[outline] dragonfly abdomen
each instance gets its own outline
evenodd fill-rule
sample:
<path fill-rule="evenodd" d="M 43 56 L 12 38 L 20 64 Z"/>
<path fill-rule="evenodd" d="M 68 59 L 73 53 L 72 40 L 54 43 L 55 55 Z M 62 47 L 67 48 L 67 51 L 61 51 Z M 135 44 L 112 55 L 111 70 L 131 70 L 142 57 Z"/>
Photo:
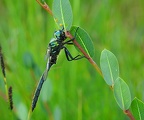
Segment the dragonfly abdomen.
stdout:
<path fill-rule="evenodd" d="M 38 100 L 39 95 L 43 84 L 45 80 L 44 81 L 44 76 L 42 74 L 40 81 L 36 90 L 34 96 L 32 103 L 32 111 L 33 111 L 35 107 Z"/>

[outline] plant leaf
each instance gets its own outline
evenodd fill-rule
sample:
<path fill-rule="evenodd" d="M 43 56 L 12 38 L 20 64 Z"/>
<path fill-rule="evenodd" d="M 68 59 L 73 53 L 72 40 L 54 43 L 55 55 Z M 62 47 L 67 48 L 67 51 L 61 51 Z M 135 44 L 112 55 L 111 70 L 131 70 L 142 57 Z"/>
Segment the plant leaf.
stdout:
<path fill-rule="evenodd" d="M 54 17 L 55 20 L 59 28 L 63 26 L 65 30 L 68 30 L 66 31 L 70 30 L 71 26 L 72 26 L 73 16 L 71 6 L 69 0 L 54 0 L 53 3 L 52 10 Z"/>
<path fill-rule="evenodd" d="M 119 67 L 117 59 L 113 53 L 105 49 L 104 49 L 101 54 L 100 61 L 100 65 L 104 78 L 104 79 L 108 85 L 112 86 L 113 85 L 115 80 L 119 77 Z"/>
<path fill-rule="evenodd" d="M 133 102 L 132 100 L 131 108 L 134 116 L 136 120 L 144 120 L 144 103 L 137 98 L 134 98 Z"/>
<path fill-rule="evenodd" d="M 91 39 L 87 32 L 83 29 L 79 27 L 75 26 L 72 26 L 71 31 L 70 29 L 70 33 L 74 36 L 72 37 L 76 37 L 76 40 L 85 51 L 90 57 L 93 57 L 94 55 L 94 47 Z M 77 47 L 75 48 L 79 51 L 77 48 Z M 77 33 L 76 31 L 77 29 Z"/>
<path fill-rule="evenodd" d="M 119 76 L 115 82 L 114 87 L 114 96 L 116 100 L 117 103 L 122 110 L 126 110 L 129 109 L 129 108 L 131 104 L 131 96 L 130 91 L 128 85 L 123 81 L 125 80 L 122 80 Z"/>

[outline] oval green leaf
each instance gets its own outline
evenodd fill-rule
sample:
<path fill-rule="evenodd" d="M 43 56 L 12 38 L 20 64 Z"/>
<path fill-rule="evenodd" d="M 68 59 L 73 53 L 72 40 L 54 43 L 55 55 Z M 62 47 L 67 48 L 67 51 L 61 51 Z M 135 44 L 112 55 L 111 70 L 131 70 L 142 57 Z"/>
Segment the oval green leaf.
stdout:
<path fill-rule="evenodd" d="M 117 103 L 122 110 L 126 110 L 129 109 L 129 108 L 131 104 L 131 96 L 130 91 L 128 85 L 123 81 L 125 80 L 123 80 L 119 77 L 118 77 L 115 82 L 114 87 L 114 96 Z"/>
<path fill-rule="evenodd" d="M 75 36 L 76 40 L 85 51 L 90 57 L 93 57 L 94 55 L 94 49 L 95 51 L 94 46 L 90 37 L 87 32 L 83 29 L 79 27 L 75 26 L 72 26 L 71 30 L 70 31 L 70 32 L 73 36 L 74 38 Z M 79 51 L 76 46 L 75 46 L 78 51 Z M 76 31 L 77 29 L 77 33 Z"/>
<path fill-rule="evenodd" d="M 54 0 L 53 3 L 52 10 L 54 17 L 55 20 L 59 28 L 61 28 L 63 26 L 65 30 L 69 31 L 72 25 L 73 17 L 72 10 L 69 0 Z"/>
<path fill-rule="evenodd" d="M 104 49 L 101 54 L 100 61 L 100 65 L 104 78 L 104 79 L 108 85 L 113 86 L 114 82 L 119 76 L 119 65 L 117 59 L 113 53 L 105 49 Z"/>
<path fill-rule="evenodd" d="M 131 107 L 133 114 L 136 120 L 144 120 L 144 103 L 137 98 L 135 98 L 132 102 Z"/>

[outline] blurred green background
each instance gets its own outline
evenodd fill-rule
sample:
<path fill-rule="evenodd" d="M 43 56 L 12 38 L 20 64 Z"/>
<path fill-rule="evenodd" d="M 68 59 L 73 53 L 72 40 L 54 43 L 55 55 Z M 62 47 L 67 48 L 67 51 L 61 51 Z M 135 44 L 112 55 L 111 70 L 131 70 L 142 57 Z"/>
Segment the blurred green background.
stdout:
<path fill-rule="evenodd" d="M 3 49 L 3 52 L 6 65 L 6 71 L 8 86 L 13 86 L 13 93 L 14 111 L 10 112 L 8 104 L 4 98 L 5 91 L 4 86 L 3 77 L 0 71 L 0 119 L 6 120 L 10 119 L 14 120 L 18 119 L 23 120 L 27 119 L 29 109 L 30 109 L 34 91 L 46 64 L 45 57 L 47 47 L 50 40 L 53 36 L 53 33 L 56 27 L 52 17 L 44 10 L 41 7 L 35 0 L 26 0 L 22 1 L 18 0 L 13 1 L 9 0 L 0 0 L 0 43 Z M 72 6 L 74 18 L 73 24 L 80 26 L 86 30 L 92 38 L 95 48 L 95 52 L 94 59 L 99 66 L 100 52 L 105 48 L 109 50 L 115 54 L 119 62 L 120 68 L 120 77 L 122 77 L 130 87 L 132 98 L 136 96 L 140 99 L 144 101 L 144 61 L 144 36 L 143 38 L 144 30 L 144 0 L 87 0 L 70 0 Z M 45 82 L 38 102 L 36 108 L 32 114 L 31 120 L 99 120 L 128 120 L 128 117 L 123 114 L 123 112 L 116 103 L 112 92 L 105 82 L 86 59 L 82 59 L 77 61 L 68 62 L 63 51 L 62 51 L 58 59 L 57 64 L 52 67 L 49 73 L 47 81 Z M 74 56 L 78 54 L 74 47 L 70 45 L 69 49 Z M 52 6 L 52 0 L 46 0 L 50 7 Z"/>

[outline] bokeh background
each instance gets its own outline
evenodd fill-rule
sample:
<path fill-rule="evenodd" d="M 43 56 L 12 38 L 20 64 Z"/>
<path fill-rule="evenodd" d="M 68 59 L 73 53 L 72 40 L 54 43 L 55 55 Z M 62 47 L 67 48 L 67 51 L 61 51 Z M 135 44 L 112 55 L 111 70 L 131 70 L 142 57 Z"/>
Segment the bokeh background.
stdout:
<path fill-rule="evenodd" d="M 5 91 L 2 73 L 0 71 L 0 119 L 6 120 L 10 119 L 15 120 L 19 119 L 22 120 L 26 120 L 28 115 L 35 88 L 44 69 L 46 64 L 45 57 L 47 47 L 50 40 L 53 36 L 53 32 L 57 29 L 52 17 L 44 10 L 41 7 L 35 0 L 26 0 L 22 1 L 18 0 L 0 0 L 0 43 L 3 49 L 4 58 L 6 66 L 6 73 L 8 85 L 13 87 L 13 94 L 14 110 L 11 112 L 5 98 Z M 74 19 L 72 24 L 80 26 L 86 30 L 92 38 L 95 49 L 95 54 L 93 58 L 99 66 L 99 64 L 101 51 L 105 48 L 109 50 L 115 54 L 119 62 L 120 68 L 120 75 L 127 83 L 131 91 L 132 99 L 136 96 L 144 102 L 144 33 L 144 0 L 87 0 L 70 0 L 72 6 Z M 58 59 L 57 64 L 52 67 L 49 73 L 47 81 L 44 84 L 39 100 L 35 109 L 31 116 L 31 120 L 99 120 L 128 120 L 128 117 L 124 115 L 122 110 L 117 105 L 113 96 L 113 93 L 102 78 L 85 58 L 77 61 L 68 62 L 63 51 L 62 51 Z M 73 46 L 68 46 L 69 49 L 74 56 L 78 54 L 78 53 Z M 46 0 L 50 7 L 52 6 L 52 0 Z"/>

